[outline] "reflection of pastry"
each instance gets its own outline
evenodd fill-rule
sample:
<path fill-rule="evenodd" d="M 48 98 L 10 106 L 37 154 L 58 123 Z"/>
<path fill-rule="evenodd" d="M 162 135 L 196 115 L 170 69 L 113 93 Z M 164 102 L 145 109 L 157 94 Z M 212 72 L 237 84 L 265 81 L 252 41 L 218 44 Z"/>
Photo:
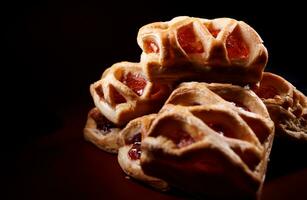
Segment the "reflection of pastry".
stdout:
<path fill-rule="evenodd" d="M 156 83 L 152 83 L 146 80 L 139 63 L 120 62 L 120 63 L 115 64 L 110 68 L 105 71 L 101 79 L 90 86 L 90 90 L 96 106 L 107 119 L 118 125 L 123 125 L 137 117 L 157 111 L 163 103 L 169 93 L 170 89 L 168 85 L 164 85 Z"/>
<path fill-rule="evenodd" d="M 213 82 L 221 82 L 236 83 L 242 85 L 260 82 L 263 70 L 267 62 L 268 55 L 260 37 L 250 26 L 243 22 L 228 18 L 220 18 L 212 20 L 188 17 L 177 17 L 168 22 L 158 22 L 149 24 L 142 27 L 139 31 L 137 39 L 139 45 L 143 51 L 140 62 L 144 63 L 145 72 L 150 80 L 168 81 L 181 80 L 203 80 Z"/>
<path fill-rule="evenodd" d="M 99 148 L 111 153 L 117 153 L 119 146 L 117 142 L 119 136 L 119 132 L 121 129 L 104 117 L 97 108 L 92 108 L 88 114 L 88 118 L 84 130 L 84 135 L 85 139 L 91 142 Z"/>
<path fill-rule="evenodd" d="M 135 119 L 128 124 L 121 132 L 121 138 L 120 142 L 122 147 L 119 148 L 118 157 L 118 161 L 121 167 L 125 173 L 132 177 L 136 179 L 144 182 L 154 187 L 162 190 L 166 190 L 168 188 L 168 184 L 160 179 L 146 175 L 141 168 L 139 159 L 141 155 L 141 144 L 142 138 L 146 137 L 146 133 L 152 121 L 156 116 L 155 114 L 151 114 Z"/>
<path fill-rule="evenodd" d="M 263 182 L 274 133 L 274 125 L 270 118 L 265 106 L 259 98 L 250 90 L 228 84 L 211 84 L 191 82 L 182 84 L 173 92 L 160 112 L 152 123 L 147 136 L 142 143 L 141 166 L 146 174 L 161 178 L 169 183 L 192 193 L 218 197 L 241 197 L 254 196 L 260 189 Z"/>
<path fill-rule="evenodd" d="M 286 135 L 294 138 L 307 141 L 307 98 L 304 94 L 299 91 L 290 83 L 281 77 L 275 74 L 265 72 L 261 81 L 259 87 L 254 89 L 257 94 L 263 101 L 266 105 L 272 119 L 275 123 L 276 128 L 282 135 Z"/>

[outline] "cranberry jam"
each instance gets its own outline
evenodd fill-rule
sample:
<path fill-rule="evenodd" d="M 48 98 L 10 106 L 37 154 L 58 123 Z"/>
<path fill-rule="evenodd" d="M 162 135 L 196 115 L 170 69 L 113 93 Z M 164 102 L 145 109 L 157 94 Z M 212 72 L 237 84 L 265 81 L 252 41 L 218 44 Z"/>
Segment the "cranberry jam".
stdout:
<path fill-rule="evenodd" d="M 98 109 L 95 109 L 90 112 L 90 116 L 96 123 L 97 129 L 101 131 L 101 133 L 106 134 L 110 133 L 110 129 L 116 127 L 116 125 L 114 124 L 102 115 Z"/>
<path fill-rule="evenodd" d="M 131 142 L 132 146 L 128 152 L 128 155 L 131 160 L 136 160 L 140 158 L 141 154 L 141 141 L 142 137 L 141 133 L 137 133 L 139 134 L 134 135 L 132 139 L 131 138 Z"/>

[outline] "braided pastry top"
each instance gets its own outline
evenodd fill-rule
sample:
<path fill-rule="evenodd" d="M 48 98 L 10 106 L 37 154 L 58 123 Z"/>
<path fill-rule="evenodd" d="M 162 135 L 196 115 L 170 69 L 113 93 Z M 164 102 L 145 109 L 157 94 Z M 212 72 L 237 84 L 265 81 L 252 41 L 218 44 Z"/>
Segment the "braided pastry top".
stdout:
<path fill-rule="evenodd" d="M 173 92 L 156 118 L 152 123 L 147 136 L 142 143 L 141 165 L 145 173 L 157 177 L 191 192 L 202 193 L 204 192 L 215 196 L 224 194 L 237 196 L 255 193 L 263 181 L 274 133 L 274 125 L 270 118 L 265 106 L 259 98 L 250 90 L 228 84 L 211 84 L 191 82 L 182 84 Z"/>
<path fill-rule="evenodd" d="M 203 80 L 215 82 L 220 82 L 237 83 L 243 85 L 259 82 L 268 58 L 267 50 L 262 43 L 262 40 L 255 30 L 243 22 L 228 18 L 219 18 L 211 20 L 191 17 L 177 17 L 168 22 L 158 22 L 149 24 L 142 27 L 139 31 L 137 39 L 139 45 L 143 51 L 141 58 L 141 62 L 145 63 L 145 71 L 150 80 L 171 81 L 183 79 Z"/>
<path fill-rule="evenodd" d="M 124 125 L 132 119 L 147 114 L 152 113 L 158 110 L 170 92 L 170 86 L 166 84 L 153 83 L 147 80 L 146 76 L 145 76 L 139 63 L 121 62 L 115 64 L 104 72 L 101 79 L 90 86 L 90 91 L 96 106 L 105 117 L 114 123 L 120 125 Z"/>

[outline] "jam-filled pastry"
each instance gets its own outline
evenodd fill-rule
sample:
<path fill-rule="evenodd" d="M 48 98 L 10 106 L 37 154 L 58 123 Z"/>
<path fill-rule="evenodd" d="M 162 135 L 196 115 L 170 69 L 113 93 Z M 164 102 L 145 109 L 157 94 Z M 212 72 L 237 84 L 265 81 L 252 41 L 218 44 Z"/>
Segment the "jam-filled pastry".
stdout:
<path fill-rule="evenodd" d="M 228 18 L 219 18 L 211 20 L 191 17 L 177 17 L 169 21 L 152 23 L 144 26 L 139 30 L 137 40 L 139 45 L 142 49 L 141 62 L 144 63 L 144 70 L 149 79 L 156 81 L 198 80 L 210 82 L 235 83 L 240 85 L 253 84 L 259 82 L 268 59 L 268 54 L 262 40 L 255 30 L 243 22 Z"/>
<path fill-rule="evenodd" d="M 160 179 L 144 174 L 144 173 L 140 165 L 141 147 L 142 138 L 146 137 L 146 134 L 152 121 L 156 116 L 156 114 L 152 114 L 150 115 L 146 115 L 142 117 L 137 118 L 128 123 L 126 127 L 122 130 L 120 134 L 121 136 L 119 141 L 121 145 L 118 152 L 118 161 L 121 167 L 126 174 L 136 179 L 146 183 L 158 189 L 163 190 L 168 190 L 168 184 L 164 181 Z"/>
<path fill-rule="evenodd" d="M 302 93 L 296 89 L 293 85 L 283 78 L 277 75 L 268 72 L 264 72 L 263 77 L 260 83 L 259 87 L 254 89 L 256 93 L 263 101 L 267 107 L 271 117 L 275 124 L 277 131 L 280 136 L 288 136 L 292 138 L 297 139 L 304 141 L 307 141 L 307 97 Z"/>
<path fill-rule="evenodd" d="M 240 198 L 255 197 L 259 194 L 264 180 L 266 168 L 272 144 L 274 133 L 274 124 L 271 120 L 264 104 L 252 91 L 241 87 L 228 84 L 211 84 L 191 82 L 182 84 L 173 92 L 160 112 L 152 123 L 148 132 L 141 145 L 141 167 L 146 174 L 160 178 L 172 185 L 183 189 L 194 194 L 225 198 L 226 197 Z"/>
<path fill-rule="evenodd" d="M 143 72 L 139 63 L 123 62 L 115 64 L 104 72 L 101 79 L 90 86 L 90 91 L 96 106 L 106 118 L 115 124 L 120 125 L 126 125 L 130 120 L 146 114 L 154 113 L 159 110 L 170 93 L 170 89 L 169 85 L 149 82 Z"/>
<path fill-rule="evenodd" d="M 89 111 L 87 121 L 84 130 L 84 135 L 85 139 L 91 142 L 95 145 L 101 149 L 111 153 L 117 153 L 119 146 L 118 142 L 119 138 L 119 133 L 121 129 L 122 128 L 118 126 L 111 122 L 106 118 L 105 118 L 99 110 L 95 107 Z"/>

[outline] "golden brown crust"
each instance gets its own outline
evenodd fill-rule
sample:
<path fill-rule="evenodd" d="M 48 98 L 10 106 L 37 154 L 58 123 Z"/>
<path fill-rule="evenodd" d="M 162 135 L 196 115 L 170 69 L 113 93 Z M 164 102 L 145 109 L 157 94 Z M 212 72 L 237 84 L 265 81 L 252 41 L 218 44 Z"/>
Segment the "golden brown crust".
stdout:
<path fill-rule="evenodd" d="M 268 159 L 274 135 L 274 126 L 264 105 L 258 97 L 250 90 L 228 84 L 210 84 L 193 82 L 182 84 L 173 92 L 160 112 L 152 123 L 147 136 L 142 143 L 141 165 L 145 173 L 165 180 L 171 184 L 193 193 L 204 193 L 210 196 L 243 196 L 256 195 L 263 183 Z M 245 105 L 241 108 L 237 99 L 244 99 Z"/>
<path fill-rule="evenodd" d="M 143 171 L 140 165 L 140 160 L 138 159 L 134 160 L 130 158 L 128 154 L 133 144 L 129 141 L 137 134 L 142 134 L 142 138 L 146 137 L 146 133 L 152 121 L 156 115 L 152 114 L 153 115 L 147 115 L 133 120 L 120 132 L 121 138 L 120 142 L 121 146 L 118 153 L 118 160 L 119 164 L 125 173 L 130 176 L 149 185 L 153 186 L 153 187 L 163 191 L 168 189 L 168 184 L 164 181 L 160 179 L 150 176 L 146 175 Z"/>
<path fill-rule="evenodd" d="M 307 98 L 304 94 L 299 91 L 290 83 L 282 77 L 272 73 L 265 72 L 261 81 L 259 87 L 254 89 L 257 94 L 262 100 L 266 105 L 271 117 L 275 124 L 277 131 L 280 136 L 284 136 L 304 141 L 307 141 Z"/>
<path fill-rule="evenodd" d="M 263 42 L 259 35 L 250 26 L 243 22 L 228 18 L 220 18 L 211 20 L 189 17 L 177 17 L 168 22 L 156 22 L 143 26 L 139 31 L 137 39 L 139 45 L 143 51 L 141 58 L 146 76 L 151 80 L 167 81 L 188 80 L 203 80 L 211 82 L 220 82 L 237 83 L 241 85 L 258 83 L 261 79 L 262 73 L 267 62 L 268 56 L 267 50 L 262 43 Z M 243 57 L 231 57 L 229 53 L 228 44 L 233 45 L 229 42 L 228 38 L 232 37 L 232 34 L 239 34 L 240 40 L 244 42 L 246 52 L 243 52 Z M 183 33 L 194 38 L 195 45 L 189 49 L 181 42 L 180 35 L 183 29 L 191 29 Z M 241 45 L 239 49 L 244 49 Z M 219 31 L 218 33 L 213 31 Z"/>
<path fill-rule="evenodd" d="M 104 72 L 101 79 L 90 86 L 90 91 L 96 106 L 103 114 L 107 118 L 114 123 L 120 125 L 127 124 L 131 120 L 137 117 L 157 111 L 163 103 L 170 91 L 170 86 L 168 85 L 149 82 L 146 78 L 139 63 L 121 62 L 115 64 Z M 141 81 L 136 87 L 140 87 L 145 82 L 146 86 L 142 89 L 135 91 L 121 81 L 126 75 L 134 76 Z"/>
<path fill-rule="evenodd" d="M 118 151 L 119 146 L 118 142 L 119 138 L 119 133 L 121 129 L 120 127 L 110 127 L 106 126 L 100 129 L 97 125 L 97 124 L 101 123 L 105 123 L 101 120 L 106 120 L 108 119 L 103 119 L 103 116 L 97 108 L 92 108 L 89 112 L 86 124 L 84 130 L 84 138 L 88 141 L 92 143 L 99 148 L 107 152 L 112 153 L 117 153 Z"/>

